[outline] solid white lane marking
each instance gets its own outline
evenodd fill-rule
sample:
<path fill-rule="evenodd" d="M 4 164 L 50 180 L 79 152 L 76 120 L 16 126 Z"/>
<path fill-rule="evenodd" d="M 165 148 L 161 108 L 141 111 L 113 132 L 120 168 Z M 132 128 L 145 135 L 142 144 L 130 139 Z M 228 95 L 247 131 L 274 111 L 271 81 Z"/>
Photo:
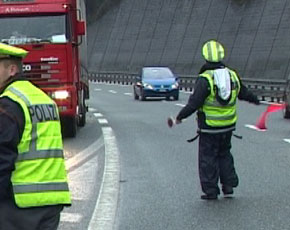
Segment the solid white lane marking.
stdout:
<path fill-rule="evenodd" d="M 268 130 L 266 129 L 260 129 L 254 125 L 246 124 L 245 123 L 245 127 L 256 130 L 257 131 L 259 131 L 264 132 Z"/>
<path fill-rule="evenodd" d="M 85 149 L 75 155 L 75 156 L 65 160 L 66 167 L 67 171 L 69 171 L 76 166 L 82 162 L 86 161 L 88 159 L 96 152 L 105 145 L 102 139 L 103 138 L 100 138 L 94 142 L 89 146 Z"/>
<path fill-rule="evenodd" d="M 101 91 L 103 90 L 99 88 L 95 88 L 94 91 Z"/>
<path fill-rule="evenodd" d="M 60 221 L 63 222 L 79 223 L 81 221 L 82 217 L 83 216 L 78 213 L 71 213 L 61 212 Z"/>
<path fill-rule="evenodd" d="M 94 113 L 94 116 L 98 118 L 98 117 L 102 117 L 104 116 L 100 113 Z"/>
<path fill-rule="evenodd" d="M 111 127 L 102 127 L 105 145 L 105 161 L 104 172 L 99 194 L 95 208 L 91 219 L 89 225 L 88 230 L 94 230 L 98 229 L 105 230 L 112 230 L 114 225 L 118 200 L 119 186 L 120 174 L 119 151 L 117 145 L 116 139 L 113 131 Z"/>
<path fill-rule="evenodd" d="M 132 96 L 134 94 L 130 93 L 124 93 L 124 95 L 128 96 Z"/>
<path fill-rule="evenodd" d="M 90 112 L 94 112 L 98 110 L 94 108 L 90 108 L 90 106 L 88 110 Z"/>
<path fill-rule="evenodd" d="M 108 124 L 108 123 L 107 119 L 98 119 L 98 122 L 101 124 Z"/>
<path fill-rule="evenodd" d="M 290 139 L 283 139 L 285 142 L 290 143 Z"/>
<path fill-rule="evenodd" d="M 175 104 L 176 106 L 185 107 L 185 105 L 183 104 Z"/>
<path fill-rule="evenodd" d="M 107 91 L 113 94 L 116 94 L 117 92 L 113 90 L 112 90 Z"/>

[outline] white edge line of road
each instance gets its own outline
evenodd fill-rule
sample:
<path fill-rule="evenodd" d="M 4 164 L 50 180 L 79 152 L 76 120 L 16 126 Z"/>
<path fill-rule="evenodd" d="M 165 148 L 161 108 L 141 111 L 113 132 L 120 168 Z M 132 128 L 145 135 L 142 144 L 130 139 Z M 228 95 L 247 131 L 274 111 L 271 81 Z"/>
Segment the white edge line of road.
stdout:
<path fill-rule="evenodd" d="M 85 149 L 83 150 L 73 157 L 68 159 L 66 159 L 66 168 L 68 171 L 80 162 L 83 161 L 89 157 L 101 148 L 104 144 L 102 138 L 97 139 L 95 142 Z"/>
<path fill-rule="evenodd" d="M 283 139 L 285 142 L 290 143 L 290 139 Z"/>
<path fill-rule="evenodd" d="M 249 124 L 245 124 L 244 126 L 251 129 L 261 132 L 264 132 L 268 130 L 266 129 L 260 129 L 254 125 Z"/>
<path fill-rule="evenodd" d="M 119 186 L 120 174 L 119 151 L 117 147 L 117 142 L 113 131 L 111 127 L 103 127 L 102 129 L 104 138 L 105 148 L 105 162 L 103 175 L 102 182 L 94 211 L 87 230 L 112 230 L 114 225 L 117 207 L 118 199 Z"/>

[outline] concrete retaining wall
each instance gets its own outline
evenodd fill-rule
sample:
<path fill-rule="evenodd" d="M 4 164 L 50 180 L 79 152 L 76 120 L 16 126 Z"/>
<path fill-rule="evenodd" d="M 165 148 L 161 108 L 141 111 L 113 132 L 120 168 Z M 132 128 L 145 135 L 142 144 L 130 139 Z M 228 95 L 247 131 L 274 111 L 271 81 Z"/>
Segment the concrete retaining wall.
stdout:
<path fill-rule="evenodd" d="M 94 72 L 105 71 L 121 71 L 138 72 L 143 65 L 165 65 L 171 67 L 174 72 L 182 74 L 196 74 L 203 63 L 201 52 L 201 45 L 208 39 L 217 39 L 223 43 L 226 48 L 226 54 L 225 63 L 239 71 L 241 77 L 250 78 L 277 79 L 285 79 L 289 76 L 290 50 L 290 0 L 153 0 L 126 0 L 116 1 L 112 0 L 109 8 L 102 17 L 92 21 L 88 28 L 89 38 L 88 42 L 89 48 L 89 69 Z"/>

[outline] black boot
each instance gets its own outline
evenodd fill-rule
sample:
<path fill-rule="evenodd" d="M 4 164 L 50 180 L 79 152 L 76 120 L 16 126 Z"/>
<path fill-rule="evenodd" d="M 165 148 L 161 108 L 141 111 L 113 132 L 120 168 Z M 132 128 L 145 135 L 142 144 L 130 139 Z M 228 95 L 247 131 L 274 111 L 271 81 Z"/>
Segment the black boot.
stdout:
<path fill-rule="evenodd" d="M 223 193 L 225 198 L 231 198 L 232 197 L 234 192 L 232 187 L 231 186 L 223 185 L 222 188 Z"/>
<path fill-rule="evenodd" d="M 201 195 L 201 199 L 206 200 L 217 200 L 217 195 L 215 194 L 203 194 L 205 195 Z"/>

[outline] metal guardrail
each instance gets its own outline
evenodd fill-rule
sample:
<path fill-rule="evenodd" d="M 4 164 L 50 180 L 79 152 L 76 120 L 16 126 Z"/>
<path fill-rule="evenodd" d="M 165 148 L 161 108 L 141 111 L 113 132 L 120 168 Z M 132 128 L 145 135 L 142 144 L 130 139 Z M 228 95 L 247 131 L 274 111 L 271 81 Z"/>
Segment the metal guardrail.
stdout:
<path fill-rule="evenodd" d="M 242 80 L 243 84 L 259 97 L 263 101 L 275 102 L 279 102 L 277 103 L 283 102 L 283 96 L 286 88 L 286 84 L 287 84 L 286 80 L 280 80 L 258 79 L 251 79 L 243 78 Z M 131 85 L 136 81 L 137 73 L 130 73 L 108 72 L 103 72 L 95 73 L 91 72 L 88 76 L 90 81 L 95 82 L 102 82 L 114 84 Z M 187 91 L 192 91 L 197 77 L 189 75 L 179 75 L 179 79 L 180 89 Z"/>

